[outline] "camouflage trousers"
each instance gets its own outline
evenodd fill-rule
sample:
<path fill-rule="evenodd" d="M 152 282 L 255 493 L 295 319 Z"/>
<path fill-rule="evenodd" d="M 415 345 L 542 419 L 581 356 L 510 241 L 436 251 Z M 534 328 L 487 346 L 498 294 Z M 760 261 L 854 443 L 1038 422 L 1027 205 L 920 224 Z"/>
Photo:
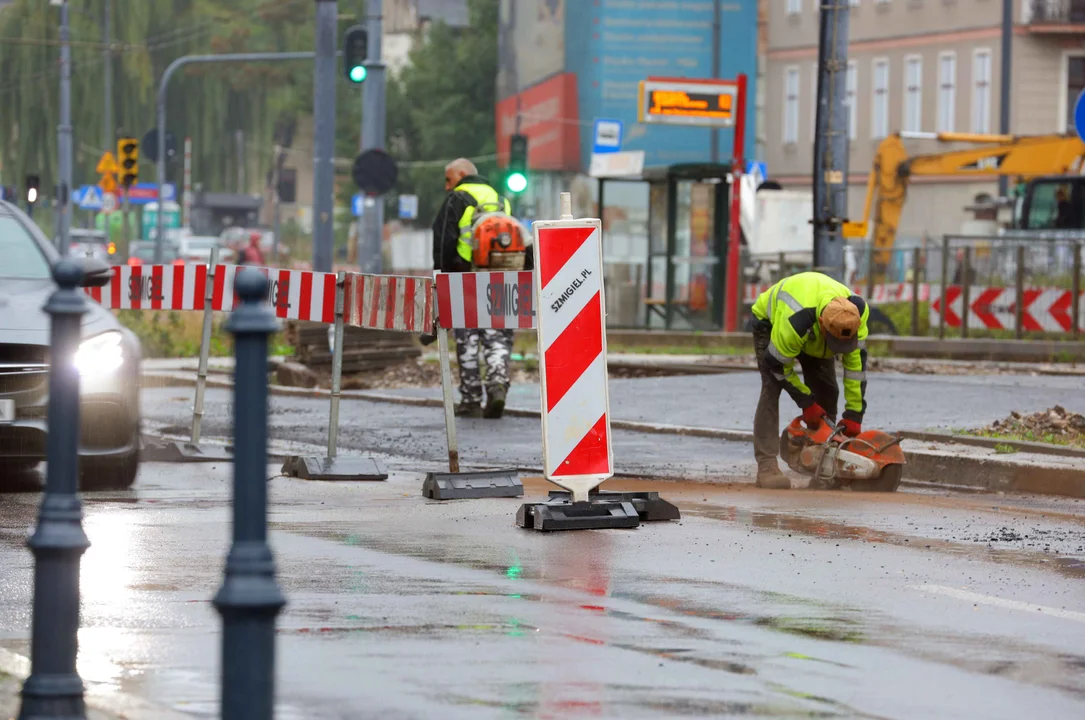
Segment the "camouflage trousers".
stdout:
<path fill-rule="evenodd" d="M 479 365 L 481 355 L 486 365 L 486 386 L 489 394 L 499 389 L 507 392 L 510 382 L 508 365 L 513 345 L 513 330 L 479 329 L 456 329 L 455 334 L 458 366 L 459 368 L 461 401 L 466 404 L 482 404 L 483 388 Z"/>

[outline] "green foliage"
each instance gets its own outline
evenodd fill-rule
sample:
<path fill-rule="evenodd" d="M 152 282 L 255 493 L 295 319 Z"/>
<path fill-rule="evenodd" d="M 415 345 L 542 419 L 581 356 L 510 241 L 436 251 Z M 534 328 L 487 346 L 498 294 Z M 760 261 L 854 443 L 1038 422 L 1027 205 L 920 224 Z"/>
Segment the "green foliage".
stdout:
<path fill-rule="evenodd" d="M 1008 444 L 1000 443 L 994 447 L 996 454 L 1013 454 L 1018 452 L 1014 446 Z"/>

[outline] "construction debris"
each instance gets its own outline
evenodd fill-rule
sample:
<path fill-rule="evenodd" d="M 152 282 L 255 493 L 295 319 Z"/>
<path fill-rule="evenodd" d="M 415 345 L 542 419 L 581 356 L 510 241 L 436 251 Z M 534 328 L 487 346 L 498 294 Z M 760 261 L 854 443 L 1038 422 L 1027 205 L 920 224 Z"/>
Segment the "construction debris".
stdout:
<path fill-rule="evenodd" d="M 969 434 L 987 437 L 1048 443 L 1078 447 L 1085 447 L 1085 415 L 1068 411 L 1064 407 L 1057 405 L 1053 408 L 1030 414 L 1024 414 L 1014 411 L 1005 419 L 995 421 L 985 428 L 969 431 Z"/>
<path fill-rule="evenodd" d="M 365 329 L 348 326 L 344 328 L 343 366 L 342 371 L 344 375 L 373 371 L 381 371 L 420 357 L 422 351 L 413 334 Z M 291 322 L 284 329 L 284 341 L 295 348 L 293 359 L 320 374 L 330 375 L 332 362 L 328 325 L 308 322 Z"/>

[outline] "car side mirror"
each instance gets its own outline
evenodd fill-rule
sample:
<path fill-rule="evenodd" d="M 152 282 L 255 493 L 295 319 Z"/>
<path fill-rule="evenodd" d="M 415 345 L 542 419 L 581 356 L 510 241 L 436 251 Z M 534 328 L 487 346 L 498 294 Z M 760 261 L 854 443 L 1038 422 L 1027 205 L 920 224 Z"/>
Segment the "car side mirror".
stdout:
<path fill-rule="evenodd" d="M 112 266 L 99 259 L 90 257 L 79 258 L 79 262 L 83 270 L 83 275 L 81 285 L 84 287 L 102 287 L 108 284 L 112 278 L 113 274 L 113 270 Z"/>

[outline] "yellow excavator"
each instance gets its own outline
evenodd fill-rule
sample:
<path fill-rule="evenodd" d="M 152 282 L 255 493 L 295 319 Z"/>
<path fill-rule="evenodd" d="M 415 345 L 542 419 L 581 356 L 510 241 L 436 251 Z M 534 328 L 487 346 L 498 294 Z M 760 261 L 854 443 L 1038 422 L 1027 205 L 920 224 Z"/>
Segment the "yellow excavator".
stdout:
<path fill-rule="evenodd" d="M 1027 183 L 1014 213 L 1014 228 L 1022 231 L 1045 230 L 1070 230 L 1085 231 L 1085 174 L 1085 143 L 1075 135 L 1014 136 L 958 133 L 899 133 L 888 137 L 879 144 L 869 179 L 862 222 L 844 222 L 842 232 L 847 239 L 865 239 L 868 235 L 872 209 L 874 214 L 873 246 L 877 253 L 874 259 L 877 267 L 884 268 L 889 260 L 889 251 L 894 245 L 910 179 L 917 176 L 974 176 L 978 178 L 1008 176 Z M 934 154 L 909 157 L 904 145 L 905 139 L 932 139 L 945 143 L 967 143 L 978 146 Z"/>

